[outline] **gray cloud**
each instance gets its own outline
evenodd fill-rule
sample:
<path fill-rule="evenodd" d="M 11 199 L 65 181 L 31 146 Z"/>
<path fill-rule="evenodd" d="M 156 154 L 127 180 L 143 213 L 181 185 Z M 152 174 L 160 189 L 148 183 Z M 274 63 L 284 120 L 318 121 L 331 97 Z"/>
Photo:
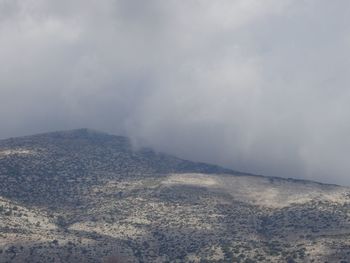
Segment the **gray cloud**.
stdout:
<path fill-rule="evenodd" d="M 334 183 L 350 184 L 348 155 L 350 157 L 350 99 L 350 29 L 348 25 L 350 2 L 346 0 L 329 1 L 323 0 L 250 0 L 224 0 L 220 1 L 202 0 L 170 1 L 112 0 L 101 1 L 89 0 L 64 0 L 60 1 L 36 0 L 0 0 L 0 117 L 2 138 L 51 130 L 87 127 L 130 136 L 139 143 L 186 158 L 215 163 L 245 171 L 276 176 L 304 178 Z"/>

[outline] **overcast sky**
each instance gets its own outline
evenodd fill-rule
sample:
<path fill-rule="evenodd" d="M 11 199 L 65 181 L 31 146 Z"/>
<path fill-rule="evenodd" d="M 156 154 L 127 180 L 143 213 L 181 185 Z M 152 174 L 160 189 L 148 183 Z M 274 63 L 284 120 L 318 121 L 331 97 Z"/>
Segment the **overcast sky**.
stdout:
<path fill-rule="evenodd" d="M 239 170 L 268 175 L 311 179 L 326 182 L 350 185 L 350 0 L 119 0 L 0 0 L 0 138 L 57 130 L 86 127 L 129 136 L 139 143 L 185 158 L 219 164 Z"/>

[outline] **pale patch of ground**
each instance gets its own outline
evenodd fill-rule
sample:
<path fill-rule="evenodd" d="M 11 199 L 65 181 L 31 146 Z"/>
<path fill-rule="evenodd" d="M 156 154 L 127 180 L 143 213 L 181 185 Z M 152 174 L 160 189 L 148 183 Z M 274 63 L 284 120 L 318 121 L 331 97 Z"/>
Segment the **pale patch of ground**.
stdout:
<path fill-rule="evenodd" d="M 7 210 L 11 210 L 11 216 L 0 216 L 0 224 L 3 223 L 3 224 L 7 223 L 10 226 L 22 226 L 26 227 L 30 229 L 37 227 L 43 230 L 53 230 L 57 229 L 56 225 L 50 222 L 46 215 L 44 214 L 38 209 L 33 208 L 29 209 L 18 204 L 5 198 L 0 197 L 0 205 L 3 209 Z"/>
<path fill-rule="evenodd" d="M 2 243 L 0 239 L 0 246 L 11 244 L 20 243 L 24 243 L 29 242 L 27 243 L 36 242 L 49 242 L 58 237 L 56 232 L 55 234 L 50 234 L 50 232 L 46 232 L 41 230 L 37 232 L 39 233 L 30 233 L 29 235 L 14 233 L 8 233 L 5 241 L 4 239 Z M 61 241 L 64 243 L 68 242 L 66 235 L 65 237 L 61 237 Z"/>
<path fill-rule="evenodd" d="M 318 242 L 313 244 L 311 243 L 306 245 L 307 252 L 309 253 L 311 258 L 317 258 L 322 259 L 327 258 L 328 255 L 332 254 L 332 250 L 324 243 Z"/>
<path fill-rule="evenodd" d="M 19 148 L 20 149 L 12 149 L 0 150 L 0 157 L 2 157 L 12 155 L 30 155 L 35 154 L 35 151 L 27 149 L 23 149 Z"/>
<path fill-rule="evenodd" d="M 224 254 L 221 248 L 222 247 L 216 246 L 216 247 L 214 246 L 210 249 L 213 249 L 211 250 L 215 252 L 214 253 L 212 257 L 213 260 L 223 260 L 224 258 Z"/>
<path fill-rule="evenodd" d="M 152 222 L 143 216 L 141 215 L 136 214 L 131 216 L 130 216 L 126 219 L 124 220 L 125 222 L 135 224 L 150 225 Z"/>
<path fill-rule="evenodd" d="M 197 174 L 187 173 L 185 174 L 174 174 L 170 176 L 164 181 L 163 180 L 162 184 L 169 185 L 176 185 L 178 184 L 183 185 L 187 185 L 203 187 L 211 187 L 218 186 L 219 184 L 216 178 L 212 176 L 201 174 Z"/>
<path fill-rule="evenodd" d="M 185 174 L 173 174 L 166 178 L 162 183 L 164 185 L 186 185 L 218 189 L 231 195 L 236 199 L 245 202 L 249 202 L 256 205 L 273 208 L 280 208 L 288 206 L 292 204 L 301 204 L 306 203 L 312 200 L 327 201 L 342 204 L 350 200 L 346 197 L 347 189 L 330 185 L 322 185 L 311 182 L 302 183 L 298 182 L 278 180 L 264 177 L 252 176 L 217 175 L 209 175 L 190 173 Z"/>
<path fill-rule="evenodd" d="M 199 263 L 201 259 L 200 257 L 195 254 L 189 254 L 187 257 L 188 262 Z"/>
<path fill-rule="evenodd" d="M 343 203 L 347 201 L 345 194 L 346 190 L 340 187 L 336 187 L 329 185 L 325 186 L 316 183 L 308 182 L 303 183 L 290 181 L 275 180 L 267 178 L 250 176 L 219 176 L 222 188 L 236 198 L 242 201 L 247 201 L 259 205 L 274 208 L 280 208 L 288 206 L 292 204 L 301 204 L 306 203 L 312 200 L 329 201 L 339 203 Z"/>

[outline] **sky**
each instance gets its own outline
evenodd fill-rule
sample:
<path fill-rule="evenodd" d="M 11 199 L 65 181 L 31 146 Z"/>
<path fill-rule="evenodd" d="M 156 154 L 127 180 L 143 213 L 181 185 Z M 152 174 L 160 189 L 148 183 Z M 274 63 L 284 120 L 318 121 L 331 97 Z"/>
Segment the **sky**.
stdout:
<path fill-rule="evenodd" d="M 57 130 L 85 127 L 131 137 L 136 145 L 146 146 L 191 160 L 209 162 L 242 171 L 273 176 L 300 178 L 331 183 L 350 185 L 350 28 L 349 24 L 350 1 L 344 0 L 161 0 L 0 0 L 0 138 L 4 138 Z"/>

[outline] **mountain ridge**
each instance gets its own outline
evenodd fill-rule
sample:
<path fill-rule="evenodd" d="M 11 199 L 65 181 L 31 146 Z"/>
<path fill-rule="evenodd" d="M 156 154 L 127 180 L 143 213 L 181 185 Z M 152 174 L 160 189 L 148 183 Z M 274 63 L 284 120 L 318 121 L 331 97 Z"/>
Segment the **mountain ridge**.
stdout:
<path fill-rule="evenodd" d="M 109 257 L 122 258 L 122 262 L 219 262 L 238 262 L 242 263 L 265 262 L 350 262 L 350 188 L 310 181 L 246 174 L 209 164 L 189 161 L 145 148 L 135 150 L 128 138 L 84 129 L 78 129 L 0 140 L 0 263 L 17 262 L 109 262 Z"/>
<path fill-rule="evenodd" d="M 342 186 L 342 185 L 331 183 L 327 183 L 314 180 L 288 177 L 289 178 L 284 177 L 264 175 L 260 174 L 256 174 L 248 172 L 235 170 L 235 169 L 223 167 L 219 165 L 200 161 L 192 161 L 176 156 L 163 152 L 156 151 L 150 147 L 142 147 L 136 150 L 133 146 L 129 137 L 121 135 L 116 135 L 101 131 L 93 129 L 87 128 L 76 128 L 78 129 L 65 130 L 46 132 L 16 137 L 5 138 L 0 140 L 0 148 L 2 143 L 18 141 L 44 137 L 52 138 L 59 137 L 66 137 L 66 139 L 81 139 L 83 138 L 88 139 L 99 138 L 110 139 L 117 138 L 125 142 L 133 151 L 138 152 L 136 151 L 144 152 L 148 151 L 154 153 L 179 159 L 183 161 L 188 161 L 200 165 L 209 165 L 214 168 L 215 167 L 220 169 L 226 173 L 231 174 L 237 176 L 254 176 L 274 179 L 277 180 L 285 180 L 303 182 L 314 183 L 322 185 L 327 185 Z"/>

